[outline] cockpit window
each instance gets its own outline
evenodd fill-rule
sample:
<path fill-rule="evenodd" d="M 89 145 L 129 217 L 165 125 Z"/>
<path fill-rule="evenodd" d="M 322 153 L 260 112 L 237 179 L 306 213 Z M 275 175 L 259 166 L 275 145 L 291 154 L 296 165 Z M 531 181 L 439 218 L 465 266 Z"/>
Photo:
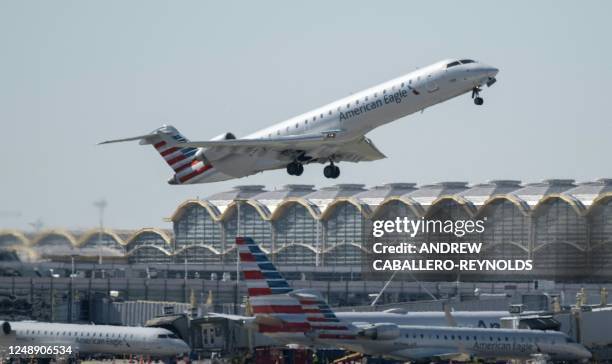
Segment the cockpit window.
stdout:
<path fill-rule="evenodd" d="M 169 337 L 167 338 L 178 339 L 178 336 L 174 334 L 168 334 L 167 336 Z"/>
<path fill-rule="evenodd" d="M 447 64 L 447 68 L 450 68 L 451 67 L 460 65 L 460 62 L 458 61 L 454 61 L 454 62 Z"/>
<path fill-rule="evenodd" d="M 166 338 L 169 336 L 165 334 L 161 334 L 157 336 L 159 337 L 157 338 Z"/>
<path fill-rule="evenodd" d="M 465 60 L 461 60 L 459 61 L 463 64 L 474 63 L 476 62 L 474 60 L 464 59 Z"/>

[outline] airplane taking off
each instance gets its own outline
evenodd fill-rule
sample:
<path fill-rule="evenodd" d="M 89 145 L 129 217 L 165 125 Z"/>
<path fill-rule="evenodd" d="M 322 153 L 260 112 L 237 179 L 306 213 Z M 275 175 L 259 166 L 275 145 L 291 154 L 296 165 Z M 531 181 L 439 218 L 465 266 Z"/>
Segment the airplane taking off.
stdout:
<path fill-rule="evenodd" d="M 264 171 L 286 168 L 288 174 L 298 176 L 304 172 L 304 165 L 314 163 L 328 164 L 323 171 L 326 178 L 337 178 L 341 173 L 336 163 L 347 162 L 374 161 L 385 157 L 365 135 L 375 128 L 439 103 L 469 92 L 476 105 L 483 105 L 483 100 L 480 94 L 482 85 L 490 86 L 495 82 L 498 69 L 470 59 L 451 59 L 438 62 L 405 75 L 367 89 L 238 139 L 230 131 L 207 141 L 189 141 L 172 126 L 166 124 L 149 134 L 128 138 L 104 141 L 99 144 L 139 140 L 141 144 L 152 144 L 175 173 L 167 182 L 172 185 L 214 182 L 244 177 Z"/>
<path fill-rule="evenodd" d="M 0 358 L 4 355 L 18 356 L 31 353 L 19 353 L 23 348 L 34 347 L 56 350 L 51 352 L 40 352 L 35 356 L 48 355 L 53 356 L 64 355 L 72 357 L 82 354 L 97 354 L 120 355 L 136 354 L 159 358 L 170 357 L 190 352 L 189 345 L 167 329 L 151 327 L 126 327 L 120 326 L 71 324 L 28 321 L 12 322 L 4 321 L 2 325 L 0 336 Z"/>

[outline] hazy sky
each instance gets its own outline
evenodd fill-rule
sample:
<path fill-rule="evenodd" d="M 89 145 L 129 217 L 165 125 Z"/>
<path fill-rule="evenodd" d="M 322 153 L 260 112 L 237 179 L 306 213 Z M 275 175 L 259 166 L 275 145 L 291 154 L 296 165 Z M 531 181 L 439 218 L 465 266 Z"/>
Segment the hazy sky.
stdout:
<path fill-rule="evenodd" d="M 229 189 L 236 184 L 262 184 L 270 188 L 292 183 L 310 183 L 318 187 L 338 183 L 363 183 L 369 186 L 400 181 L 422 184 L 459 179 L 475 183 L 507 177 L 530 182 L 548 178 L 571 178 L 581 181 L 612 176 L 612 125 L 610 111 L 612 2 L 509 1 L 505 2 L 439 1 L 290 2 L 114 1 L 0 1 L 0 6 L 0 165 L 2 169 L 0 196 L 0 227 L 29 228 L 27 224 L 41 217 L 47 227 L 89 228 L 97 225 L 97 212 L 91 202 L 103 197 L 108 200 L 106 223 L 115 228 L 170 227 L 162 218 L 170 215 L 182 200 Z M 301 177 L 288 176 L 285 171 L 268 172 L 239 180 L 205 185 L 169 186 L 166 182 L 172 173 L 151 147 L 131 143 L 103 146 L 96 145 L 100 140 L 144 134 L 165 123 L 174 125 L 191 140 L 206 140 L 228 130 L 241 136 L 440 59 L 466 56 L 499 67 L 498 83 L 484 91 L 485 106 L 476 108 L 468 94 L 375 130 L 369 136 L 388 158 L 374 163 L 341 164 L 342 174 L 336 181 L 323 178 L 321 165 L 308 166 Z"/>

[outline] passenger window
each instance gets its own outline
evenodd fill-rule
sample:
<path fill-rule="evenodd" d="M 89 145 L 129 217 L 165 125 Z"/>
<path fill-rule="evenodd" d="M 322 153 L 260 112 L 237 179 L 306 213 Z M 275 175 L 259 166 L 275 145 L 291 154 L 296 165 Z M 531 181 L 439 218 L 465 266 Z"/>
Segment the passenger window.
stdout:
<path fill-rule="evenodd" d="M 297 122 L 295 125 L 296 129 L 300 126 L 299 125 Z"/>
<path fill-rule="evenodd" d="M 365 101 L 368 101 L 368 96 L 366 96 L 365 99 Z"/>
<path fill-rule="evenodd" d="M 328 115 L 332 115 L 332 111 L 330 110 L 329 109 Z"/>
<path fill-rule="evenodd" d="M 359 100 L 357 100 L 356 103 L 357 106 L 359 104 Z"/>
<path fill-rule="evenodd" d="M 386 94 L 386 90 L 387 89 L 383 90 L 383 94 Z"/>

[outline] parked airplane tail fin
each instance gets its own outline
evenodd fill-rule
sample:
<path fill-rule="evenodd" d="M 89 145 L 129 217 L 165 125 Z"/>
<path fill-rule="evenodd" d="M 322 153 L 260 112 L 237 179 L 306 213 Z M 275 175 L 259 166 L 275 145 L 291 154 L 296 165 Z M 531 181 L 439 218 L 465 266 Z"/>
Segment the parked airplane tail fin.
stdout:
<path fill-rule="evenodd" d="M 285 280 L 278 270 L 252 238 L 248 237 L 237 237 L 236 241 L 240 262 L 240 268 L 244 275 L 244 279 L 246 283 L 249 297 L 253 297 L 265 295 L 282 294 L 291 292 L 293 290 L 286 279 Z"/>

